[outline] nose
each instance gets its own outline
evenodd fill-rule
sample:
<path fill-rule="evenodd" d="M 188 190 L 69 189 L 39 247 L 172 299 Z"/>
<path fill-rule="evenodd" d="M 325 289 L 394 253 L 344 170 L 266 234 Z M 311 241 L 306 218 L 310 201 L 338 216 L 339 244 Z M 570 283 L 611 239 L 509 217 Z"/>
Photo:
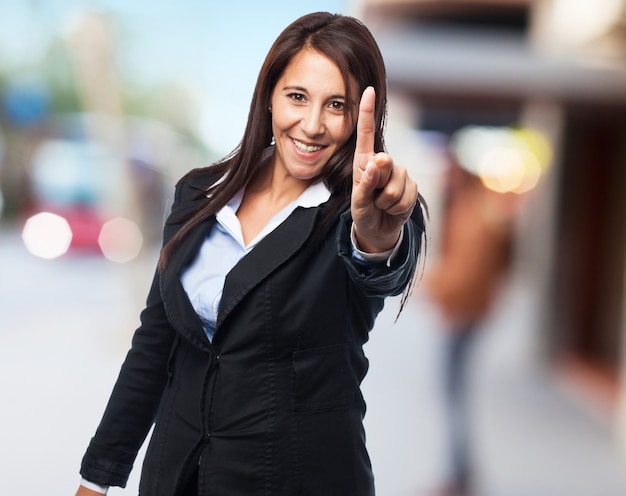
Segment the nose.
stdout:
<path fill-rule="evenodd" d="M 301 120 L 301 127 L 304 133 L 308 136 L 316 136 L 322 134 L 324 130 L 324 121 L 323 110 L 313 106 L 307 107 Z"/>

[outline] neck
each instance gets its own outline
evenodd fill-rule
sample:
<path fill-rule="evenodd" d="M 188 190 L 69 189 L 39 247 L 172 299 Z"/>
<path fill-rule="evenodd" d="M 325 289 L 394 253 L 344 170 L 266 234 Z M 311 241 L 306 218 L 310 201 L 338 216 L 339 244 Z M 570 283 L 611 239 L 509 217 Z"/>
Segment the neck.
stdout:
<path fill-rule="evenodd" d="M 290 175 L 285 171 L 274 166 L 274 158 L 265 166 L 258 169 L 251 180 L 246 187 L 246 194 L 259 195 L 264 196 L 269 202 L 279 205 L 286 205 L 300 196 L 314 181 L 305 181 L 297 179 Z"/>

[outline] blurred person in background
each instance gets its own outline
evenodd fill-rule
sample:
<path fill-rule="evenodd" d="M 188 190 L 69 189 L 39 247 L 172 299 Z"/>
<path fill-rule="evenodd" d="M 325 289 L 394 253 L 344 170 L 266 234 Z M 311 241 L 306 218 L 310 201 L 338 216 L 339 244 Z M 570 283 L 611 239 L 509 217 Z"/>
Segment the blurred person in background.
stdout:
<path fill-rule="evenodd" d="M 125 486 L 138 451 L 152 425 L 156 423 L 143 464 L 139 491 L 142 496 L 266 494 L 374 495 L 374 484 L 362 423 L 366 406 L 359 387 L 369 365 L 362 348 L 387 296 L 402 294 L 400 312 L 412 289 L 424 233 L 423 203 L 415 182 L 384 151 L 384 127 L 386 112 L 386 74 L 380 51 L 368 28 L 352 17 L 317 12 L 298 19 L 280 34 L 269 52 L 259 74 L 243 139 L 236 150 L 210 167 L 193 170 L 178 181 L 171 213 L 164 228 L 164 245 L 142 318 L 102 419 L 82 461 L 79 496 L 105 493 L 109 486 Z"/>
<path fill-rule="evenodd" d="M 445 327 L 443 366 L 443 387 L 446 411 L 444 420 L 449 480 L 433 493 L 442 496 L 464 496 L 473 494 L 472 487 L 473 474 L 469 406 L 468 375 L 472 350 L 477 333 L 490 311 L 499 286 L 511 263 L 514 226 L 515 197 L 510 193 L 504 194 L 493 191 L 484 186 L 479 177 L 468 172 L 451 159 L 444 187 L 443 214 L 440 250 L 438 255 L 429 265 L 424 277 L 423 288 L 440 313 Z"/>

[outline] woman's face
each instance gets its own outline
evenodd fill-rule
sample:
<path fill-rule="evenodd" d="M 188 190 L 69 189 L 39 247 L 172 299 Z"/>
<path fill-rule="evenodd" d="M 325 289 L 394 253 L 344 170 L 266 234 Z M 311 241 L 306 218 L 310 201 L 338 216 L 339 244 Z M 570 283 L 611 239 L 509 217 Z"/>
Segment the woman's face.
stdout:
<path fill-rule="evenodd" d="M 346 89 L 342 75 L 337 65 L 330 59 L 319 52 L 309 49 L 302 49 L 292 60 L 277 83 L 271 96 L 272 128 L 276 145 L 275 166 L 283 168 L 292 177 L 307 182 L 319 176 L 328 161 L 338 149 L 348 140 L 354 128 L 356 115 L 351 116 L 347 114 Z"/>

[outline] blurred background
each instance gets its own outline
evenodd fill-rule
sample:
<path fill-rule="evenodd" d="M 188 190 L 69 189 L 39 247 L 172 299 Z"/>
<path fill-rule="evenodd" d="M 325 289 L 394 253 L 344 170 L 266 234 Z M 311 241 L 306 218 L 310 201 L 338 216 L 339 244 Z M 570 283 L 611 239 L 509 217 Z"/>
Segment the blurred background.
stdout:
<path fill-rule="evenodd" d="M 236 147 L 243 131 L 256 75 L 272 42 L 286 25 L 304 13 L 323 10 L 353 15 L 366 22 L 378 41 L 387 64 L 390 99 L 387 149 L 417 180 L 430 208 L 428 253 L 424 260 L 424 282 L 445 251 L 451 170 L 461 169 L 494 198 L 487 216 L 510 227 L 511 258 L 490 295 L 490 306 L 475 324 L 478 331 L 466 375 L 475 494 L 499 496 L 616 496 L 626 494 L 626 363 L 625 359 L 626 189 L 626 0 L 366 0 L 179 2 L 100 0 L 32 0 L 1 3 L 0 31 L 0 464 L 5 468 L 0 483 L 1 494 L 74 494 L 80 460 L 99 419 L 136 326 L 158 255 L 161 228 L 177 179 L 191 168 L 208 165 Z M 430 495 L 447 478 L 446 405 L 442 384 L 448 317 L 421 283 L 396 323 L 399 302 L 390 299 L 366 346 L 371 370 L 363 385 L 368 407 L 366 426 L 379 495 L 386 496 Z M 141 454 L 126 491 L 111 489 L 110 494 L 136 494 Z"/>

